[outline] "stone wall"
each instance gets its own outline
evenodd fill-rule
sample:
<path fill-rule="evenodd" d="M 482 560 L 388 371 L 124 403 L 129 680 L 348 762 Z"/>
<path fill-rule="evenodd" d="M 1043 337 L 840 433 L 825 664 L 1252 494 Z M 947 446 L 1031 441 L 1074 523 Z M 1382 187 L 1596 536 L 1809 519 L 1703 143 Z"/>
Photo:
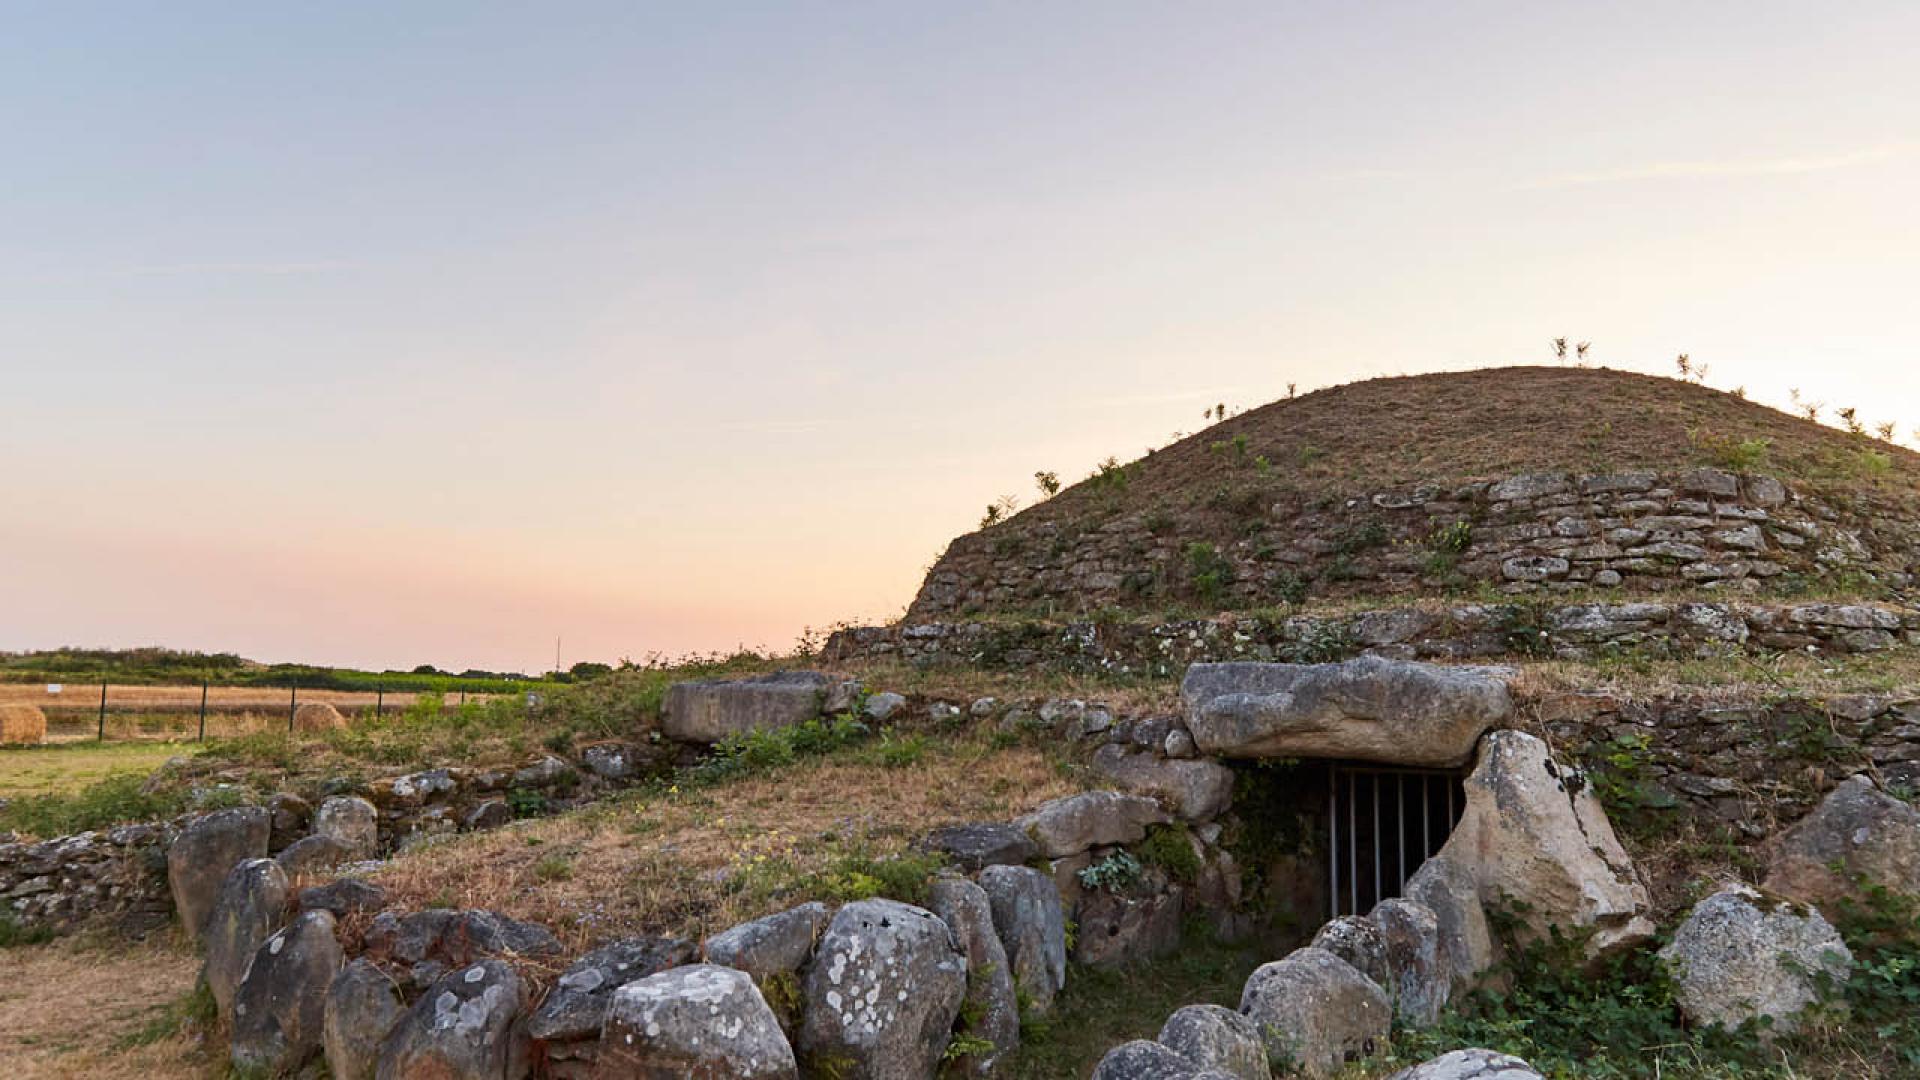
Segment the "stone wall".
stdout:
<path fill-rule="evenodd" d="M 0 902 L 13 922 L 27 928 L 65 929 L 96 918 L 112 919 L 134 937 L 166 923 L 172 914 L 165 854 L 177 831 L 173 823 L 127 825 L 102 831 L 90 831 L 37 843 L 0 843 Z"/>
<path fill-rule="evenodd" d="M 1160 622 L 1058 622 L 1004 620 L 907 624 L 841 630 L 830 638 L 824 655 L 828 664 L 892 658 L 923 666 L 956 665 L 1173 676 L 1192 663 L 1228 660 L 1327 661 L 1367 651 L 1398 658 L 1453 660 L 1529 657 L 1589 658 L 1612 654 L 1660 657 L 1809 650 L 1824 653 L 1867 653 L 1920 643 L 1920 611 L 1879 604 L 1722 602 L 1639 602 L 1556 604 L 1542 600 L 1510 603 L 1388 608 L 1321 616 L 1228 616 Z"/>
<path fill-rule="evenodd" d="M 1341 499 L 1256 490 L 1223 495 L 1220 507 L 1197 506 L 1188 514 L 1119 505 L 1103 520 L 1068 522 L 1021 518 L 957 539 L 933 568 L 908 613 L 911 622 L 985 614 L 1077 614 L 1111 607 L 1136 610 L 1178 603 L 1242 610 L 1315 596 L 1392 595 L 1484 584 L 1517 593 L 1593 588 L 1649 593 L 1689 588 L 1781 593 L 1821 586 L 1856 588 L 1868 582 L 1904 587 L 1920 564 L 1920 510 L 1889 500 L 1803 494 L 1775 478 L 1703 469 L 1680 474 L 1524 474 L 1493 481 L 1379 492 Z"/>

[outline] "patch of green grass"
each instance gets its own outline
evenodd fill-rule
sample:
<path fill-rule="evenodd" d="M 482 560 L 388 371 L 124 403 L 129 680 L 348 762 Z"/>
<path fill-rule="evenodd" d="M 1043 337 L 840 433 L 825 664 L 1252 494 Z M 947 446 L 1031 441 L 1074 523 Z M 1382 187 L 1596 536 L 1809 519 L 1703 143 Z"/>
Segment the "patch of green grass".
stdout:
<path fill-rule="evenodd" d="M 210 989 L 204 981 L 199 981 L 190 992 L 155 1010 L 156 1014 L 140 1027 L 118 1039 L 115 1044 L 115 1049 L 122 1052 L 162 1041 L 190 1028 L 201 1030 L 211 1030 L 217 1022 L 216 1004 Z"/>
<path fill-rule="evenodd" d="M 1210 1002 L 1237 1009 L 1244 981 L 1259 964 L 1278 955 L 1256 945 L 1229 945 L 1218 940 L 1206 924 L 1194 920 L 1188 924 L 1180 949 L 1168 957 L 1125 969 L 1105 970 L 1071 966 L 1065 989 L 1045 1015 L 1036 1015 L 1030 1004 L 1022 1010 L 1022 1046 L 1005 1061 L 998 1075 L 1019 1080 L 1045 1080 L 1088 1075 L 1108 1049 L 1135 1038 L 1154 1038 L 1170 1013 L 1187 1004 Z"/>
<path fill-rule="evenodd" d="M 18 923 L 11 911 L 0 906 L 0 949 L 10 948 L 43 944 L 52 940 L 55 935 L 51 929 L 46 927 L 25 928 Z"/>
<path fill-rule="evenodd" d="M 51 837 L 129 822 L 158 819 L 181 812 L 188 806 L 188 792 L 177 790 L 143 791 L 145 777 L 126 773 L 93 783 L 80 791 L 16 798 L 0 809 L 0 831 L 14 831 L 37 837 Z"/>
<path fill-rule="evenodd" d="M 119 774 L 147 774 L 173 756 L 195 754 L 196 748 L 163 742 L 92 740 L 52 745 L 0 748 L 0 799 L 29 795 L 70 794 Z"/>

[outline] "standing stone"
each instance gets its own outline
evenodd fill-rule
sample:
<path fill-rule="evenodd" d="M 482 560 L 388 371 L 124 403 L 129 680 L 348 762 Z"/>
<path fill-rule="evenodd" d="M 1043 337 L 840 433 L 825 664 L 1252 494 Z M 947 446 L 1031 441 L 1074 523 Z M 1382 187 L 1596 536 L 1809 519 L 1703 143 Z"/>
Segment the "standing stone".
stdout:
<path fill-rule="evenodd" d="M 1308 665 L 1238 662 L 1193 664 L 1181 685 L 1190 731 L 1202 754 L 1227 757 L 1301 757 L 1354 759 L 1404 765 L 1455 766 L 1466 762 L 1481 734 L 1510 720 L 1514 709 L 1505 680 L 1488 671 L 1363 656 L 1346 662 Z"/>
<path fill-rule="evenodd" d="M 289 845 L 274 857 L 290 879 L 315 875 L 355 858 L 353 851 L 330 836 L 309 835 Z"/>
<path fill-rule="evenodd" d="M 679 742 L 714 743 L 755 730 L 775 730 L 820 717 L 837 682 L 828 676 L 814 672 L 783 672 L 743 679 L 678 682 L 669 688 L 662 707 L 662 729 L 667 737 Z"/>
<path fill-rule="evenodd" d="M 1857 776 L 1840 783 L 1815 810 L 1782 834 L 1776 843 L 1764 883 L 1766 890 L 1810 904 L 1831 905 L 1843 899 L 1862 900 L 1860 880 L 1910 898 L 1920 899 L 1920 810 L 1875 789 L 1868 779 Z"/>
<path fill-rule="evenodd" d="M 796 1080 L 799 1074 L 795 1056 L 773 1013 L 749 975 L 741 971 L 704 963 L 674 968 L 628 983 L 614 993 L 607 1015 L 595 1075 L 610 1080 L 681 1080 L 685 1078 L 722 1078 Z"/>
<path fill-rule="evenodd" d="M 1587 956 L 1595 957 L 1645 942 L 1653 936 L 1648 893 L 1627 853 L 1620 844 L 1590 784 L 1580 772 L 1553 760 L 1544 741 L 1514 729 L 1490 733 L 1482 742 L 1478 762 L 1465 784 L 1467 806 L 1440 854 L 1468 868 L 1484 906 L 1511 905 L 1522 922 L 1524 936 L 1544 938 L 1550 929 L 1591 931 L 1586 943 Z"/>
<path fill-rule="evenodd" d="M 1183 887 L 1169 883 L 1162 874 L 1150 872 L 1148 877 L 1121 892 L 1099 889 L 1086 891 L 1076 906 L 1075 962 L 1091 967 L 1114 968 L 1150 961 L 1173 952 L 1179 945 L 1185 896 Z"/>
<path fill-rule="evenodd" d="M 968 977 L 964 1011 L 970 1018 L 966 1034 L 989 1041 L 995 1049 L 965 1059 L 966 1070 L 979 1075 L 990 1075 L 999 1059 L 1019 1046 L 1020 1020 L 1012 969 L 1002 943 L 994 927 L 989 897 L 979 885 L 959 877 L 941 877 L 930 886 L 929 907 L 948 926 L 966 956 Z"/>
<path fill-rule="evenodd" d="M 1802 1012 L 1819 999 L 1818 973 L 1843 986 L 1850 974 L 1851 955 L 1837 931 L 1815 910 L 1777 899 L 1769 900 L 1750 888 L 1735 884 L 1699 902 L 1659 954 L 1674 975 L 1676 1000 L 1690 1023 L 1736 1029 L 1749 1020 L 1772 1018 L 1765 1035 L 1790 1033 L 1798 1028 Z"/>
<path fill-rule="evenodd" d="M 1142 1039 L 1128 1042 L 1113 1048 L 1099 1061 L 1089 1080 L 1197 1080 L 1201 1073 L 1200 1068 L 1178 1053 L 1156 1042 Z"/>
<path fill-rule="evenodd" d="M 1403 888 L 1404 898 L 1430 911 L 1435 919 L 1435 954 L 1441 983 L 1447 987 L 1447 996 L 1462 995 L 1474 989 L 1482 973 L 1492 969 L 1502 956 L 1479 898 L 1479 887 L 1469 867 L 1443 852 L 1425 861 Z"/>
<path fill-rule="evenodd" d="M 798 1046 L 816 1063 L 832 1063 L 846 1080 L 892 1080 L 933 1075 L 938 1068 L 966 989 L 966 957 L 955 948 L 947 925 L 927 910 L 889 900 L 871 899 L 847 904 L 836 913 L 821 941 L 806 980 L 804 1013 Z"/>
<path fill-rule="evenodd" d="M 1200 1068 L 1211 1068 L 1243 1080 L 1270 1080 L 1271 1075 L 1266 1048 L 1255 1025 L 1240 1013 L 1215 1004 L 1197 1004 L 1183 1007 L 1171 1015 L 1161 1029 L 1157 1041 Z"/>
<path fill-rule="evenodd" d="M 198 941 L 204 930 L 216 898 L 229 871 L 242 860 L 266 856 L 270 830 L 269 813 L 262 807 L 238 807 L 209 813 L 189 823 L 169 848 L 167 856 L 168 880 L 174 904 L 189 940 Z"/>
<path fill-rule="evenodd" d="M 321 1039 L 327 1064 L 334 1080 L 373 1080 L 380 1046 L 404 1011 L 397 990 L 392 981 L 372 962 L 362 957 L 351 962 L 335 977 L 327 992 Z"/>
<path fill-rule="evenodd" d="M 245 861 L 232 868 L 221 887 L 202 937 L 206 952 L 203 973 L 223 1023 L 231 1024 L 233 999 L 259 947 L 282 925 L 286 916 L 289 886 L 286 875 L 274 859 L 258 858 Z"/>
<path fill-rule="evenodd" d="M 528 1023 L 528 1033 L 533 1039 L 545 1041 L 570 1041 L 598 1037 L 606 1020 L 609 1006 L 616 991 L 627 984 L 679 966 L 693 960 L 693 943 L 681 938 L 638 937 L 617 941 L 586 953 L 566 969 Z"/>
<path fill-rule="evenodd" d="M 1543 1080 L 1542 1076 L 1522 1059 L 1487 1049 L 1471 1048 L 1453 1051 L 1392 1075 L 1388 1080 Z"/>
<path fill-rule="evenodd" d="M 1014 823 L 1034 840 L 1042 856 L 1052 859 L 1071 857 L 1094 847 L 1134 843 L 1144 839 L 1148 825 L 1168 823 L 1171 819 L 1155 800 L 1113 791 L 1089 791 L 1048 801 Z"/>
<path fill-rule="evenodd" d="M 1323 950 L 1305 947 L 1276 962 L 1263 965 L 1250 976 L 1243 990 L 1240 1011 L 1259 1028 L 1272 1058 L 1288 1060 L 1307 1077 L 1330 1077 L 1349 1063 L 1372 1055 L 1391 1029 L 1391 1010 L 1383 990 L 1346 962 Z"/>
<path fill-rule="evenodd" d="M 704 948 L 707 962 L 744 971 L 758 980 L 779 974 L 798 971 L 812 954 L 815 942 L 828 921 L 829 911 L 824 903 L 812 901 L 778 913 L 735 926 L 708 939 Z"/>
<path fill-rule="evenodd" d="M 1410 900 L 1395 898 L 1379 903 L 1369 917 L 1380 933 L 1388 977 L 1380 984 L 1386 990 L 1400 1022 L 1415 1029 L 1436 1023 L 1451 997 L 1451 976 L 1439 959 L 1439 917 L 1425 905 Z"/>
<path fill-rule="evenodd" d="M 315 812 L 313 822 L 313 835 L 329 838 L 339 843 L 356 859 L 366 859 L 374 856 L 378 849 L 378 816 L 375 807 L 367 800 L 352 796 L 335 796 L 324 801 Z"/>
<path fill-rule="evenodd" d="M 526 1003 L 526 990 L 519 976 L 504 962 L 488 957 L 439 978 L 394 1027 L 382 1045 L 376 1073 L 378 1080 L 408 1080 L 420 1076 L 437 1080 L 518 1080 L 527 1074 L 530 1056 L 525 1033 L 516 1023 Z"/>
<path fill-rule="evenodd" d="M 1388 988 L 1390 983 L 1384 936 L 1377 924 L 1367 917 L 1347 915 L 1335 918 L 1322 925 L 1309 944 L 1338 956 L 1384 989 Z"/>
<path fill-rule="evenodd" d="M 304 913 L 289 926 L 273 935 L 259 948 L 234 998 L 230 1057 L 237 1071 L 282 1074 L 295 1072 L 321 1050 L 328 989 L 344 963 L 344 955 L 336 939 L 334 917 L 323 910 Z"/>
<path fill-rule="evenodd" d="M 977 881 L 989 899 L 993 923 L 1007 955 L 1018 990 L 1024 992 L 1037 1015 L 1045 1014 L 1064 985 L 1066 973 L 1065 916 L 1060 895 L 1051 878 L 1037 870 L 1023 866 L 991 866 L 981 871 Z"/>

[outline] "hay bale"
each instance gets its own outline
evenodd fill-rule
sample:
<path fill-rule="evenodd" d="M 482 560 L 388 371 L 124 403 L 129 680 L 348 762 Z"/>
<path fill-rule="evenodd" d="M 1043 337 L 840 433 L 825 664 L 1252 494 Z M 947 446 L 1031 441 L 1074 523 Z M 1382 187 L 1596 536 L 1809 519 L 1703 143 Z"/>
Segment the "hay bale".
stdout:
<path fill-rule="evenodd" d="M 294 717 L 294 729 L 300 732 L 312 732 L 333 730 L 345 728 L 348 724 L 345 718 L 331 703 L 321 702 L 308 702 L 298 705 Z"/>
<path fill-rule="evenodd" d="M 44 741 L 47 729 L 46 716 L 39 707 L 31 704 L 0 704 L 0 744 L 39 744 Z"/>

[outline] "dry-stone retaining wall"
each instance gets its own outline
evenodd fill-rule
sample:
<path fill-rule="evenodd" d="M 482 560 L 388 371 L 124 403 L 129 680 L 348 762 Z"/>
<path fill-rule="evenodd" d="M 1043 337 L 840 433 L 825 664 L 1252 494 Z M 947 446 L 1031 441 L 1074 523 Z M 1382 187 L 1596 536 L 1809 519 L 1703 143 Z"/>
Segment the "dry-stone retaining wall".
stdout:
<path fill-rule="evenodd" d="M 1151 508 L 1119 513 L 1095 525 L 1014 522 L 957 539 L 931 571 L 907 617 L 917 623 L 984 614 L 1091 612 L 1106 607 L 1137 608 L 1184 597 L 1241 609 L 1296 599 L 1304 593 L 1333 596 L 1428 592 L 1465 583 L 1490 583 L 1516 593 L 1600 587 L 1649 592 L 1688 588 L 1787 589 L 1811 585 L 1908 584 L 1920 559 L 1920 516 L 1910 505 L 1802 493 L 1772 477 L 1703 469 L 1684 473 L 1526 474 L 1450 487 L 1428 486 L 1339 499 L 1284 495 L 1239 509 L 1230 542 L 1190 532 L 1189 523 Z"/>
<path fill-rule="evenodd" d="M 831 636 L 824 656 L 829 663 L 888 658 L 923 666 L 955 665 L 1170 676 L 1195 663 L 1235 660 L 1284 661 L 1332 660 L 1365 652 L 1403 659 L 1458 660 L 1515 657 L 1580 659 L 1611 655 L 1666 657 L 1804 651 L 1832 654 L 1874 653 L 1920 642 L 1920 611 L 1881 603 L 1643 602 L 1561 604 L 1527 602 L 1384 608 L 1337 615 L 1246 616 L 1150 622 L 961 621 L 843 629 Z"/>

